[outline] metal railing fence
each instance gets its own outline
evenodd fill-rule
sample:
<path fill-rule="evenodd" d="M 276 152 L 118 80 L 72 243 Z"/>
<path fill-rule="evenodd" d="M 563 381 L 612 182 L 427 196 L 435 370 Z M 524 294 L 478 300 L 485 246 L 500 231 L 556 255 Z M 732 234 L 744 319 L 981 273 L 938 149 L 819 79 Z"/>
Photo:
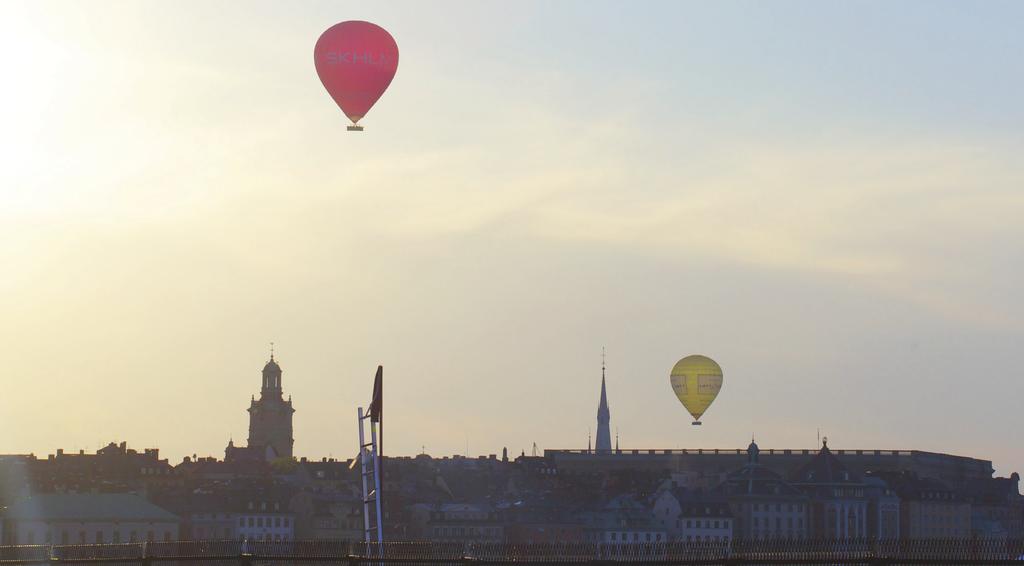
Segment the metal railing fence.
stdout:
<path fill-rule="evenodd" d="M 989 539 L 865 540 L 734 540 L 727 542 L 607 544 L 574 542 L 552 543 L 404 542 L 371 543 L 336 541 L 192 541 L 113 544 L 0 546 L 0 565 L 73 564 L 135 564 L 147 566 L 169 563 L 178 566 L 220 563 L 242 566 L 281 564 L 437 564 L 465 565 L 506 564 L 536 565 L 573 564 L 732 565 L 805 564 L 835 565 L 962 564 L 1024 564 L 1024 541 Z"/>

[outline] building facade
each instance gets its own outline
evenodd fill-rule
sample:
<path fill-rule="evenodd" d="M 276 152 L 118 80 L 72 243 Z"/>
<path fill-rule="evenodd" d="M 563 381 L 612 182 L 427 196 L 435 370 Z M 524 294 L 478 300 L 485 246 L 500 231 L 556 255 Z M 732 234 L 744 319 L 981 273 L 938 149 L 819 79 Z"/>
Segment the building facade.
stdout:
<path fill-rule="evenodd" d="M 236 538 L 236 523 L 237 519 L 234 513 L 220 510 L 203 510 L 190 513 L 189 522 L 190 536 L 192 540 L 232 540 Z"/>
<path fill-rule="evenodd" d="M 686 542 L 729 542 L 733 537 L 733 519 L 729 505 L 724 500 L 704 499 L 699 498 L 684 502 L 676 524 L 678 534 L 674 540 Z"/>
<path fill-rule="evenodd" d="M 965 538 L 971 536 L 972 529 L 971 518 L 971 505 L 962 495 L 943 482 L 932 478 L 921 477 L 912 472 L 905 471 L 897 473 L 875 473 L 890 485 L 894 487 L 901 503 L 900 512 L 900 532 L 902 537 L 916 539 Z"/>
<path fill-rule="evenodd" d="M 55 544 L 99 544 L 178 540 L 180 524 L 178 517 L 134 494 L 112 494 L 94 493 L 84 494 L 63 493 L 37 495 L 20 500 L 4 511 L 4 543 L 14 545 Z"/>
<path fill-rule="evenodd" d="M 287 501 L 276 497 L 255 496 L 244 503 L 244 507 L 234 513 L 235 531 L 237 540 L 247 540 L 272 542 L 286 542 L 295 540 L 295 514 L 289 510 Z"/>
<path fill-rule="evenodd" d="M 735 536 L 747 539 L 803 539 L 808 537 L 807 513 L 808 509 L 808 498 L 776 473 L 760 465 L 758 446 L 752 441 L 747 450 L 749 462 L 744 467 L 729 473 L 725 480 L 712 492 L 727 499 L 734 522 L 733 529 Z"/>
<path fill-rule="evenodd" d="M 498 513 L 487 504 L 467 503 L 445 503 L 430 509 L 425 531 L 428 539 L 433 542 L 460 541 L 483 542 L 505 542 L 504 524 L 499 520 Z"/>
<path fill-rule="evenodd" d="M 868 499 L 866 495 L 866 487 L 858 475 L 851 473 L 829 450 L 826 439 L 818 453 L 795 473 L 792 479 L 793 485 L 809 497 L 808 535 L 813 538 L 833 540 L 842 540 L 863 538 L 868 536 Z"/>
<path fill-rule="evenodd" d="M 885 481 L 880 478 L 869 476 L 864 478 L 865 487 L 868 497 L 868 537 L 880 540 L 891 540 L 900 538 L 900 501 L 895 491 Z"/>
<path fill-rule="evenodd" d="M 972 535 L 980 538 L 1019 539 L 1024 538 L 1024 500 L 1019 492 L 1019 474 L 1015 473 L 1006 478 L 994 478 L 986 480 L 974 480 L 962 491 L 971 505 L 971 513 Z"/>
<path fill-rule="evenodd" d="M 733 448 L 704 449 L 625 449 L 606 452 L 577 449 L 544 449 L 544 455 L 559 472 L 581 472 L 585 473 L 624 470 L 638 471 L 643 470 L 662 471 L 668 473 L 692 473 L 708 476 L 728 473 L 745 465 L 747 458 L 746 450 Z M 870 470 L 892 472 L 911 471 L 922 477 L 932 477 L 958 489 L 968 481 L 991 479 L 995 472 L 990 460 L 915 450 L 829 449 L 852 473 L 863 474 Z M 760 465 L 785 477 L 789 477 L 817 453 L 817 449 L 766 449 L 760 451 Z"/>

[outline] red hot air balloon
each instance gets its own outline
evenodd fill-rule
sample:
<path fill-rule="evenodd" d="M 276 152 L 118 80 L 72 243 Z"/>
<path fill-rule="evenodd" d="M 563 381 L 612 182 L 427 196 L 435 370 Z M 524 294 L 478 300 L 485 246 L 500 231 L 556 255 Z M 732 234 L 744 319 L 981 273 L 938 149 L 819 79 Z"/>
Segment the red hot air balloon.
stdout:
<path fill-rule="evenodd" d="M 399 55 L 397 45 L 392 36 L 382 28 L 366 21 L 345 21 L 330 27 L 319 37 L 314 50 L 314 59 L 317 72 L 327 91 L 353 124 L 347 128 L 351 131 L 361 131 L 362 127 L 357 124 L 365 115 L 389 86 L 397 69 Z"/>

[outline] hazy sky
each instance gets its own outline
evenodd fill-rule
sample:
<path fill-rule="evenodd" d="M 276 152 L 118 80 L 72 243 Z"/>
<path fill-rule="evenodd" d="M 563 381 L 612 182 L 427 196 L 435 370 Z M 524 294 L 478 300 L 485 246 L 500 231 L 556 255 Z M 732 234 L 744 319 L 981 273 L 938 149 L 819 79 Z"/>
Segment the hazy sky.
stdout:
<path fill-rule="evenodd" d="M 1000 474 L 1023 470 L 1020 357 L 1024 346 L 1024 4 L 1017 2 L 807 2 L 406 2 L 5 2 L 0 5 L 0 375 L 0 453 L 52 453 L 124 440 L 136 447 L 158 447 L 175 462 L 188 453 L 221 455 L 229 438 L 245 442 L 248 404 L 274 340 L 294 406 L 297 455 L 349 457 L 356 451 L 355 408 L 367 402 L 375 366 L 385 366 L 389 452 L 478 453 L 583 446 L 596 421 L 602 345 L 607 347 L 611 420 L 624 448 L 743 447 L 753 431 L 762 447 L 813 448 L 819 426 L 834 447 L 921 449 L 991 458 Z M 313 71 L 312 48 L 323 29 L 347 19 L 368 19 L 390 30 L 402 51 L 396 80 L 354 134 Z M 673 396 L 667 374 L 678 357 L 708 354 L 725 368 L 725 387 L 698 429 Z"/>

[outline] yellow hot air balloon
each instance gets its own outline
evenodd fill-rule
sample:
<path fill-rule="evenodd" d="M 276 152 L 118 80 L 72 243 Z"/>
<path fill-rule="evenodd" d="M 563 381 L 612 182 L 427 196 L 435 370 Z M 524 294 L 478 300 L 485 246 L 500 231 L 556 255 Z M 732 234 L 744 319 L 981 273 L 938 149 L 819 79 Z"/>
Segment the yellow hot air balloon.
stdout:
<path fill-rule="evenodd" d="M 670 381 L 672 388 L 679 400 L 694 419 L 693 425 L 701 425 L 700 418 L 718 395 L 723 383 L 723 373 L 721 368 L 714 360 L 702 355 L 692 355 L 679 360 L 672 369 L 670 376 Z"/>

